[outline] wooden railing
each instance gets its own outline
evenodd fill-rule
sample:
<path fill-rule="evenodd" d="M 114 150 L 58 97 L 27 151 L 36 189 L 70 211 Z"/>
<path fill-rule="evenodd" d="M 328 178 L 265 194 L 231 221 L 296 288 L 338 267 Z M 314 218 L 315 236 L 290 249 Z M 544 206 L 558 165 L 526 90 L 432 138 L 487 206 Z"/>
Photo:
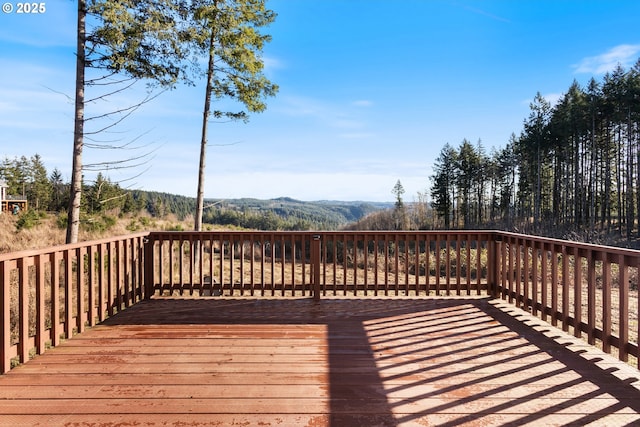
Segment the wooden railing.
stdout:
<path fill-rule="evenodd" d="M 2 322 L 0 330 L 0 373 L 5 373 L 17 362 L 25 362 L 33 355 L 43 353 L 47 347 L 58 345 L 62 339 L 66 339 L 146 297 L 143 274 L 143 247 L 147 233 L 104 240 L 55 247 L 43 250 L 25 251 L 0 255 L 1 292 L 0 297 L 0 318 Z"/>
<path fill-rule="evenodd" d="M 640 252 L 494 231 L 345 232 L 153 232 L 40 250 L 0 255 L 1 288 L 0 299 L 0 373 L 71 336 L 142 299 L 160 295 L 207 296 L 312 297 L 316 299 L 332 296 L 392 296 L 489 295 L 503 298 L 567 331 L 579 336 L 626 361 L 638 357 L 638 272 Z"/>
<path fill-rule="evenodd" d="M 452 232 L 181 232 L 151 233 L 146 277 L 150 279 L 148 293 L 177 294 L 286 296 L 359 295 L 442 295 L 479 293 L 487 289 L 493 233 L 469 231 L 464 233 Z"/>
<path fill-rule="evenodd" d="M 619 360 L 629 361 L 629 355 L 633 355 L 638 365 L 638 344 L 640 340 L 638 324 L 638 286 L 640 259 L 640 251 L 499 232 L 495 236 L 497 254 L 495 271 L 500 272 L 492 289 L 494 296 L 505 298 L 555 326 L 559 326 L 565 331 L 572 332 L 577 338 L 585 335 L 590 344 L 600 346 L 605 352 L 612 353 L 612 347 L 617 349 Z"/>

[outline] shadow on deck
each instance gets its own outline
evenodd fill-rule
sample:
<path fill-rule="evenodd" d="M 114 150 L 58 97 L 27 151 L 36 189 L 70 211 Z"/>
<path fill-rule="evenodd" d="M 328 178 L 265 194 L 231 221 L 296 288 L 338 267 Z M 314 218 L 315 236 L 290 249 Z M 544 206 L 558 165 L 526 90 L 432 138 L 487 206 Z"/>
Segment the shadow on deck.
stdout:
<path fill-rule="evenodd" d="M 268 426 L 423 426 L 588 425 L 619 426 L 640 424 L 640 374 L 637 370 L 556 329 L 505 302 L 484 298 L 422 298 L 328 298 L 316 303 L 309 299 L 241 299 L 221 298 L 183 299 L 157 298 L 140 302 L 76 337 L 0 377 L 0 425 L 87 426 L 160 425 L 201 426 L 253 425 Z"/>

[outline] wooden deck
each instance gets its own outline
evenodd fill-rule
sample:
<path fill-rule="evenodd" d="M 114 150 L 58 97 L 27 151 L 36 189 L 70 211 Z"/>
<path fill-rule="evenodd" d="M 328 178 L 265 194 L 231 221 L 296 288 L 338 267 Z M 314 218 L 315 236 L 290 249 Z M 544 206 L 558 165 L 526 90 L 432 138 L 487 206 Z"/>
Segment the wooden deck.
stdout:
<path fill-rule="evenodd" d="M 480 297 L 425 298 L 330 298 L 315 302 L 309 299 L 238 299 L 224 298 L 172 299 L 154 298 L 140 303 L 0 377 L 0 426 L 274 426 L 531 426 L 574 425 L 623 426 L 640 425 L 640 372 L 504 302 Z"/>

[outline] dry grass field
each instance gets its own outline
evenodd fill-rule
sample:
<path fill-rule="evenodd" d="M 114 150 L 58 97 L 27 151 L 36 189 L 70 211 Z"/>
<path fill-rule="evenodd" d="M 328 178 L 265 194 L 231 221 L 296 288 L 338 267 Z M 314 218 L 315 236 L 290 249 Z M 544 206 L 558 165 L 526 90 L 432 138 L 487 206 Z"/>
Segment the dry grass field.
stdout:
<path fill-rule="evenodd" d="M 50 214 L 42 218 L 33 228 L 17 230 L 18 217 L 2 213 L 0 217 L 0 253 L 6 253 L 32 249 L 40 249 L 64 244 L 66 230 L 58 226 L 57 216 Z M 104 231 L 89 231 L 81 226 L 79 241 L 89 241 L 114 236 L 119 236 L 141 231 L 182 230 L 189 230 L 193 228 L 193 218 L 187 218 L 181 221 L 173 216 L 168 216 L 162 219 L 141 216 L 135 218 L 131 217 L 117 218 L 113 226 Z"/>

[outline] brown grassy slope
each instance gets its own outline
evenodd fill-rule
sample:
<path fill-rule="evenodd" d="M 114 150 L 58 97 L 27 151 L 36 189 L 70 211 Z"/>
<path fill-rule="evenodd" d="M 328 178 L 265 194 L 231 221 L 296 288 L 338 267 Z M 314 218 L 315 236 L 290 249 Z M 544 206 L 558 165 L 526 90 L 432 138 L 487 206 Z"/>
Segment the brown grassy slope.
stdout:
<path fill-rule="evenodd" d="M 37 225 L 30 229 L 17 230 L 18 217 L 4 213 L 0 217 L 0 253 L 16 252 L 23 250 L 44 248 L 64 244 L 66 230 L 57 225 L 56 216 L 50 215 L 40 221 Z M 88 241 L 112 236 L 125 235 L 134 232 L 180 229 L 189 230 L 193 228 L 193 221 L 188 218 L 183 221 L 179 221 L 172 217 L 161 219 L 145 217 L 127 217 L 118 219 L 114 226 L 103 232 L 88 231 L 81 229 L 79 239 L 81 241 Z"/>

